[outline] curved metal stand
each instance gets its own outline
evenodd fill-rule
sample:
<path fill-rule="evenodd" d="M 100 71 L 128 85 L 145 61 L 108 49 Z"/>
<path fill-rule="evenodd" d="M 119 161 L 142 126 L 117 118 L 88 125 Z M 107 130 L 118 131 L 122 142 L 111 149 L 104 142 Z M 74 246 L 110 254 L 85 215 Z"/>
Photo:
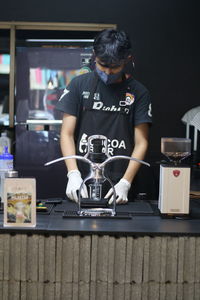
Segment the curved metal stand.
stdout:
<path fill-rule="evenodd" d="M 109 215 L 114 216 L 116 212 L 116 193 L 115 188 L 111 180 L 104 175 L 104 169 L 107 164 L 115 160 L 123 159 L 128 160 L 132 160 L 150 167 L 150 164 L 141 160 L 132 157 L 121 155 L 111 157 L 107 152 L 107 143 L 108 141 L 106 137 L 101 135 L 93 135 L 88 138 L 88 151 L 85 156 L 73 155 L 62 157 L 46 163 L 45 167 L 63 160 L 71 159 L 75 159 L 80 160 L 89 164 L 90 166 L 90 172 L 88 176 L 84 179 L 80 187 L 78 194 L 78 201 L 79 209 L 78 213 L 81 215 L 94 215 L 96 216 L 108 214 Z M 106 207 L 101 207 L 101 203 L 102 197 L 101 199 L 102 183 L 108 181 L 113 191 L 113 199 L 112 204 L 106 204 Z M 86 183 L 86 182 L 91 180 L 95 183 L 90 185 L 90 201 L 92 200 L 94 204 L 93 209 L 91 206 L 83 209 L 83 198 L 81 198 L 81 191 Z M 102 162 L 95 162 L 90 159 L 89 160 L 90 154 L 95 154 L 100 155 L 101 160 L 97 159 L 95 161 L 102 161 L 102 155 L 107 158 Z M 90 148 L 97 146 L 97 152 L 92 152 Z M 93 140 L 98 140 L 96 144 L 92 144 Z M 99 200 L 99 205 L 94 206 Z M 92 192 L 94 187 L 94 193 Z M 98 143 L 100 139 L 100 144 Z"/>

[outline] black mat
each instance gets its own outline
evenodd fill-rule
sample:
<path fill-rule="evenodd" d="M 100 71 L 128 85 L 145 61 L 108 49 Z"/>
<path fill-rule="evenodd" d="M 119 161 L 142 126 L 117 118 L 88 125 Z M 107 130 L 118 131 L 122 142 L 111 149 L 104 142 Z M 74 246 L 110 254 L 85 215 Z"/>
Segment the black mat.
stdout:
<path fill-rule="evenodd" d="M 126 204 L 120 204 L 116 205 L 116 213 L 119 215 L 123 214 L 122 213 L 134 215 L 139 214 L 141 215 L 148 214 L 146 215 L 155 213 L 154 212 L 151 206 L 148 202 L 142 201 L 138 201 L 134 202 L 129 202 Z M 54 212 L 74 212 L 78 210 L 78 204 L 68 200 L 64 200 L 62 204 L 58 204 L 54 209 Z"/>
<path fill-rule="evenodd" d="M 148 202 L 142 201 L 136 201 L 134 202 L 128 202 L 127 204 L 117 205 L 116 208 L 116 212 L 126 212 L 132 214 L 153 214 L 153 211 L 151 206 Z"/>
<path fill-rule="evenodd" d="M 67 200 L 63 200 L 62 204 L 57 204 L 54 209 L 54 212 L 60 212 L 62 213 L 67 210 L 70 211 L 77 211 L 78 209 L 78 204 L 74 202 Z"/>

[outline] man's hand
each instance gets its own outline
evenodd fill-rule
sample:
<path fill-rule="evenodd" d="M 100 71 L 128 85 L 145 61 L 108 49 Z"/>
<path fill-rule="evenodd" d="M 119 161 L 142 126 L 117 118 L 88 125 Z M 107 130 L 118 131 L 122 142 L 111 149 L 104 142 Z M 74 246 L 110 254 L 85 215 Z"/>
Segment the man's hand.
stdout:
<path fill-rule="evenodd" d="M 77 170 L 73 170 L 69 172 L 68 173 L 67 175 L 68 179 L 68 183 L 66 189 L 66 194 L 69 199 L 74 201 L 77 202 L 78 202 L 78 192 L 83 181 L 83 180 L 79 171 Z M 86 185 L 84 184 L 81 190 L 81 196 L 84 198 L 88 198 L 88 193 Z"/>
<path fill-rule="evenodd" d="M 114 187 L 115 187 L 116 197 L 116 203 L 120 204 L 124 204 L 124 203 L 128 202 L 128 198 L 127 197 L 129 189 L 130 189 L 131 185 L 126 179 L 122 178 Z M 114 198 L 113 193 L 113 189 L 111 188 L 106 195 L 105 198 L 110 198 L 109 203 L 110 205 L 113 202 Z"/>

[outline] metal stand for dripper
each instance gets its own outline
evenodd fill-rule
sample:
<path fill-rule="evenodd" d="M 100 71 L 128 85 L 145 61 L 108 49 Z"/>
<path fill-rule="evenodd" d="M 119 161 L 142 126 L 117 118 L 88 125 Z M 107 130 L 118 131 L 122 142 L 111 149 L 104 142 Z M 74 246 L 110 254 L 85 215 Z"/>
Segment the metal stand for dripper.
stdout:
<path fill-rule="evenodd" d="M 88 138 L 87 148 L 87 152 L 85 156 L 73 155 L 60 158 L 49 162 L 45 164 L 47 166 L 62 160 L 71 159 L 75 159 L 83 161 L 90 165 L 90 172 L 88 176 L 84 179 L 81 185 L 79 190 L 78 203 L 79 208 L 77 213 L 81 216 L 106 216 L 104 215 L 113 216 L 116 214 L 116 194 L 114 186 L 112 182 L 109 178 L 105 176 L 104 171 L 105 166 L 109 163 L 115 160 L 121 159 L 132 160 L 145 165 L 150 166 L 147 162 L 142 161 L 132 157 L 120 155 L 111 157 L 108 153 L 107 141 L 107 137 L 100 135 L 93 135 Z M 113 200 L 111 204 L 108 203 L 108 199 L 102 198 L 102 187 L 106 181 L 113 190 Z M 81 192 L 85 184 L 86 187 L 89 182 L 89 199 L 82 198 Z"/>

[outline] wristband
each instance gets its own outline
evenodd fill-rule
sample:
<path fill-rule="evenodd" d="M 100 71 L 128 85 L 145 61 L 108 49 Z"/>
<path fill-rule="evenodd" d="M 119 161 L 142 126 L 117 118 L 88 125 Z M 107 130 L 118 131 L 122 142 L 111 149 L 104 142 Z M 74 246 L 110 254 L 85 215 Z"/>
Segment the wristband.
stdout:
<path fill-rule="evenodd" d="M 77 169 L 73 170 L 72 170 L 67 173 L 67 177 L 69 178 L 69 177 L 72 173 L 76 173 L 80 175 L 81 177 L 80 171 Z"/>
<path fill-rule="evenodd" d="M 123 178 L 119 181 L 121 182 L 125 184 L 126 184 L 126 185 L 129 189 L 131 187 L 131 183 L 127 180 L 124 178 Z"/>

